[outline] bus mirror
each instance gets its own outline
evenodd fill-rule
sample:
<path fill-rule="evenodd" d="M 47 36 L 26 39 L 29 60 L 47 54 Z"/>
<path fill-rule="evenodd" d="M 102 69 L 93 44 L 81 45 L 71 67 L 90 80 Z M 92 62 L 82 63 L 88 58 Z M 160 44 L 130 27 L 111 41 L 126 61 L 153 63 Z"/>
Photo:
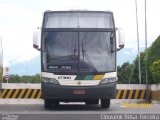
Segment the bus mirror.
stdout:
<path fill-rule="evenodd" d="M 125 41 L 125 37 L 124 30 L 121 28 L 116 29 L 118 30 L 118 34 L 119 48 L 116 50 L 118 51 L 122 49 L 123 47 L 124 49 Z"/>
<path fill-rule="evenodd" d="M 40 51 L 40 47 L 38 46 L 40 46 L 41 34 L 41 30 L 42 29 L 38 28 L 33 32 L 33 48 L 34 48 Z"/>

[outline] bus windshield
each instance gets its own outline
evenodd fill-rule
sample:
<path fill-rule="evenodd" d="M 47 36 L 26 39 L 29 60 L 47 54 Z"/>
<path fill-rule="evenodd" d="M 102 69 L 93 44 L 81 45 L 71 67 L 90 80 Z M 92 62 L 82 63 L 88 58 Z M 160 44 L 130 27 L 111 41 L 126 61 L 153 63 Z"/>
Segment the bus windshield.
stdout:
<path fill-rule="evenodd" d="M 83 32 L 70 32 L 66 31 L 64 32 L 49 31 L 45 32 L 42 32 L 42 69 L 43 71 L 52 72 L 61 72 L 73 74 L 78 72 L 81 73 L 97 73 L 115 71 L 116 67 L 116 53 L 114 52 L 116 47 L 115 42 L 115 37 L 114 32 L 89 32 L 91 31 Z"/>

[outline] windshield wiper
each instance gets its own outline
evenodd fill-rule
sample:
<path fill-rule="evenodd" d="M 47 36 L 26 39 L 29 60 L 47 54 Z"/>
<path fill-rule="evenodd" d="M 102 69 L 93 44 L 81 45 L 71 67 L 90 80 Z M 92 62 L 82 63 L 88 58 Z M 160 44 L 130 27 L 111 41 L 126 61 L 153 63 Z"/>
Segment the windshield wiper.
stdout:
<path fill-rule="evenodd" d="M 84 63 L 84 56 L 85 56 L 91 66 L 93 71 L 96 72 L 97 72 L 97 70 L 90 58 L 83 46 L 83 40 L 81 41 L 82 43 L 82 49 L 83 61 Z"/>
<path fill-rule="evenodd" d="M 74 58 L 75 58 L 77 50 L 76 47 L 77 49 L 76 45 L 76 41 L 75 39 L 75 43 L 74 54 L 73 52 Z"/>
<path fill-rule="evenodd" d="M 114 53 L 116 51 L 112 48 L 114 48 L 114 40 L 113 42 L 115 35 L 115 33 L 113 32 L 111 32 L 110 37 L 110 42 L 111 46 L 110 44 L 111 49 L 111 53 Z"/>

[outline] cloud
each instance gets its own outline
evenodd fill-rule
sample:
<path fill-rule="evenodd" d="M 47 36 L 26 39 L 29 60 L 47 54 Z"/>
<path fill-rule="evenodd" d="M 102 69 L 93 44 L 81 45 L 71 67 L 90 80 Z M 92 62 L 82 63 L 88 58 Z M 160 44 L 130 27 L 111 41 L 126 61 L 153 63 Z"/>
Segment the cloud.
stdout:
<path fill-rule="evenodd" d="M 135 52 L 137 49 L 136 22 L 135 13 L 135 0 L 92 0 L 94 1 L 86 0 L 47 0 L 43 1 L 39 0 L 16 0 L 12 1 L 8 0 L 2 0 L 0 3 L 0 36 L 1 34 L 3 39 L 4 57 L 4 66 L 8 66 L 17 62 L 21 62 L 32 59 L 40 53 L 32 48 L 32 35 L 33 31 L 36 27 L 41 25 L 42 21 L 42 13 L 46 10 L 69 10 L 73 9 L 104 10 L 104 11 L 109 10 L 113 11 L 115 19 L 116 27 L 124 28 L 126 41 L 125 48 L 132 48 Z M 160 0 L 155 0 L 153 1 L 147 1 L 147 14 L 148 36 L 148 46 L 157 38 L 159 34 L 160 22 L 160 18 L 158 15 L 158 11 L 160 11 L 160 6 L 159 8 Z M 138 11 L 139 23 L 140 47 L 145 47 L 144 28 L 144 1 L 140 1 L 136 0 L 138 1 Z"/>
<path fill-rule="evenodd" d="M 14 63 L 18 62 L 22 62 L 30 59 L 40 54 L 35 50 L 33 50 L 32 45 L 32 37 L 33 31 L 36 27 L 40 25 L 42 17 L 42 15 L 40 15 L 33 11 L 31 11 L 18 4 L 10 3 L 6 3 L 8 4 L 1 4 L 0 7 L 0 16 L 1 24 L 0 22 L 1 29 L 0 27 L 0 32 L 2 35 L 3 44 L 4 62 L 4 66 L 9 66 Z"/>

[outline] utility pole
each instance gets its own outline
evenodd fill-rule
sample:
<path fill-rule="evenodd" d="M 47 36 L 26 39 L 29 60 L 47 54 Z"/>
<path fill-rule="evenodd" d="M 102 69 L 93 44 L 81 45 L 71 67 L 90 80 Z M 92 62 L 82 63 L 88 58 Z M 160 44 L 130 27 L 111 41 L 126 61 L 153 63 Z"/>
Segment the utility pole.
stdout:
<path fill-rule="evenodd" d="M 29 84 L 29 80 L 27 78 L 28 73 L 27 66 L 27 60 L 26 63 L 26 78 Z"/>
<path fill-rule="evenodd" d="M 1 92 L 1 87 L 3 86 L 1 86 L 3 82 L 3 50 L 2 41 L 2 37 L 1 35 L 0 47 L 1 51 L 0 49 L 0 90 Z"/>
<path fill-rule="evenodd" d="M 138 61 L 139 75 L 139 84 L 141 84 L 141 70 L 140 59 L 140 55 L 139 42 L 139 29 L 138 20 L 137 7 L 137 0 L 135 0 L 135 4 L 136 14 L 136 18 L 137 32 L 137 37 L 138 51 Z"/>
<path fill-rule="evenodd" d="M 26 62 L 26 77 L 27 75 L 27 60 Z"/>
<path fill-rule="evenodd" d="M 149 95 L 148 82 L 148 59 L 147 46 L 147 15 L 146 11 L 147 13 L 146 8 L 146 0 L 145 1 L 145 49 L 146 53 L 145 58 L 146 56 L 146 98 L 147 102 L 149 99 Z"/>

